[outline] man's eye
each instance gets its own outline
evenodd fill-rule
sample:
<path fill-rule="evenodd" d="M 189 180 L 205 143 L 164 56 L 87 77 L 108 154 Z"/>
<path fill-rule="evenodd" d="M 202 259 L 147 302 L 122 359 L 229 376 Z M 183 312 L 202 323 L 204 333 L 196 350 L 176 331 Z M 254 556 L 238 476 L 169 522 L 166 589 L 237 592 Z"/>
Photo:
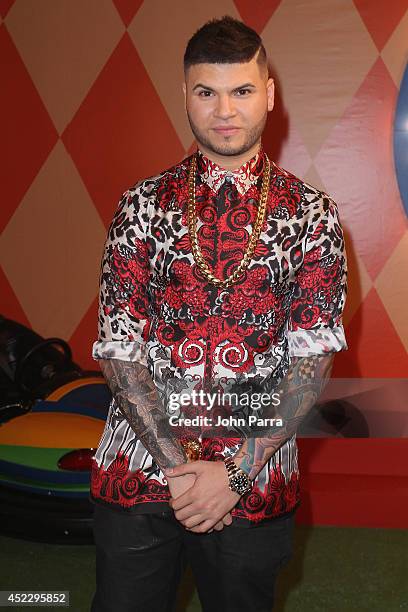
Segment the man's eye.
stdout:
<path fill-rule="evenodd" d="M 241 96 L 241 97 L 246 95 L 252 92 L 251 91 L 251 90 L 247 88 L 242 89 L 236 91 L 237 95 Z"/>
<path fill-rule="evenodd" d="M 207 90 L 203 90 L 199 92 L 199 96 L 204 97 L 210 97 L 212 94 L 212 92 Z"/>

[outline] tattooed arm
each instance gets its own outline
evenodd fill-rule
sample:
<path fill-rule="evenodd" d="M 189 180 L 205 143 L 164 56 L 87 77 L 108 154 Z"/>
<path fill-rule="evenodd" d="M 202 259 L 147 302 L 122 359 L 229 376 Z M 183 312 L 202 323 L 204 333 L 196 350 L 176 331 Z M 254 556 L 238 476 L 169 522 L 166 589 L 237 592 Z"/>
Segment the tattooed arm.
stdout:
<path fill-rule="evenodd" d="M 289 353 L 292 357 L 289 370 L 276 390 L 282 394 L 278 408 L 279 414 L 283 421 L 283 427 L 270 427 L 263 437 L 255 437 L 264 434 L 258 432 L 252 437 L 247 439 L 234 457 L 235 462 L 254 479 L 268 460 L 284 442 L 295 433 L 300 423 L 316 402 L 330 376 L 334 355 L 338 351 L 347 349 L 342 319 L 347 293 L 347 262 L 344 237 L 337 205 L 327 194 L 320 192 L 320 200 L 314 200 L 316 206 L 307 235 L 303 264 L 296 275 L 293 297 L 288 324 Z M 304 314 L 313 311 L 314 325 L 304 327 Z"/>
<path fill-rule="evenodd" d="M 127 361 L 109 358 L 100 360 L 100 365 L 102 372 L 120 410 L 137 436 L 159 466 L 163 471 L 179 464 L 185 464 L 187 459 L 182 447 L 169 424 L 169 420 L 149 371 L 146 366 L 135 361 Z M 191 474 L 186 474 L 179 478 L 169 480 L 168 484 L 172 498 L 178 498 L 192 487 L 195 481 L 195 476 Z M 222 520 L 216 521 L 212 527 L 218 531 L 233 521 L 229 512 L 223 514 Z"/>
<path fill-rule="evenodd" d="M 99 363 L 105 379 L 120 410 L 131 426 L 136 435 L 151 455 L 157 464 L 163 471 L 178 464 L 186 462 L 186 457 L 182 447 L 169 425 L 168 416 L 158 394 L 157 389 L 146 366 L 134 361 L 126 361 L 118 359 L 101 359 Z"/>
<path fill-rule="evenodd" d="M 183 448 L 169 428 L 164 407 L 147 365 L 146 339 L 151 321 L 151 304 L 149 286 L 151 273 L 147 233 L 150 215 L 146 184 L 142 182 L 123 193 L 117 207 L 106 238 L 101 263 L 99 282 L 98 339 L 93 346 L 93 358 L 97 360 L 108 386 L 119 409 L 161 470 L 186 460 Z"/>
<path fill-rule="evenodd" d="M 287 374 L 274 392 L 279 392 L 281 397 L 278 409 L 279 414 L 270 416 L 282 419 L 284 425 L 269 427 L 264 437 L 249 437 L 234 456 L 235 463 L 248 473 L 249 477 L 253 480 L 269 459 L 296 431 L 302 421 L 314 405 L 324 388 L 330 376 L 333 362 L 333 353 L 319 355 L 314 355 L 306 357 L 293 357 Z M 268 417 L 270 415 L 262 415 L 262 418 Z"/>

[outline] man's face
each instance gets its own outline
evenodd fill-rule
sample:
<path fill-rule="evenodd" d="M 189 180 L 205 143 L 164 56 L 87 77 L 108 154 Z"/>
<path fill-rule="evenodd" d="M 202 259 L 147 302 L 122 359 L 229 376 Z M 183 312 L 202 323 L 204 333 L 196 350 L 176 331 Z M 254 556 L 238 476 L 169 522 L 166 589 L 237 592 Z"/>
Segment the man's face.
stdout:
<path fill-rule="evenodd" d="M 211 152 L 223 156 L 238 156 L 250 151 L 259 144 L 265 125 L 268 111 L 272 110 L 274 102 L 274 83 L 261 70 L 254 57 L 251 61 L 244 63 L 218 64 L 196 64 L 187 69 L 184 87 L 186 110 L 192 131 L 203 153 Z"/>

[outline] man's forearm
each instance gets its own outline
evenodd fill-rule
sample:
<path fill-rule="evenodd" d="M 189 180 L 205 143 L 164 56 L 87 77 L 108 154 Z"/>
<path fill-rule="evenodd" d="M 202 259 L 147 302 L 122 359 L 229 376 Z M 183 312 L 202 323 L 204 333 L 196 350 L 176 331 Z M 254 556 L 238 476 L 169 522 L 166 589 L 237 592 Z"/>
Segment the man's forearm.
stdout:
<path fill-rule="evenodd" d="M 186 462 L 186 457 L 182 447 L 169 425 L 168 417 L 158 394 L 157 389 L 147 368 L 138 362 L 115 359 L 101 359 L 99 363 L 104 377 L 121 412 L 129 423 L 136 435 L 162 470 Z"/>
<path fill-rule="evenodd" d="M 334 354 L 326 354 L 307 357 L 294 357 L 288 372 L 275 391 L 280 393 L 280 403 L 278 409 L 279 417 L 283 422 L 283 426 L 275 426 L 268 428 L 263 437 L 251 437 L 246 439 L 241 447 L 234 456 L 235 463 L 248 473 L 253 480 L 269 459 L 295 432 L 306 415 L 315 404 L 330 376 Z"/>

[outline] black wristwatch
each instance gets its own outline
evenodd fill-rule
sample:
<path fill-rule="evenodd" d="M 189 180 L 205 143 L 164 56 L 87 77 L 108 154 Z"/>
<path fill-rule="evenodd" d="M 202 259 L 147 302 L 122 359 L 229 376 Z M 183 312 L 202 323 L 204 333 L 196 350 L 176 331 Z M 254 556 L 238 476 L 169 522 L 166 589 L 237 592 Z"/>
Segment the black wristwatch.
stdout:
<path fill-rule="evenodd" d="M 251 491 L 253 484 L 249 477 L 247 473 L 236 465 L 234 461 L 230 458 L 225 458 L 224 461 L 227 470 L 229 481 L 229 486 L 230 490 L 240 495 L 241 496 Z"/>

